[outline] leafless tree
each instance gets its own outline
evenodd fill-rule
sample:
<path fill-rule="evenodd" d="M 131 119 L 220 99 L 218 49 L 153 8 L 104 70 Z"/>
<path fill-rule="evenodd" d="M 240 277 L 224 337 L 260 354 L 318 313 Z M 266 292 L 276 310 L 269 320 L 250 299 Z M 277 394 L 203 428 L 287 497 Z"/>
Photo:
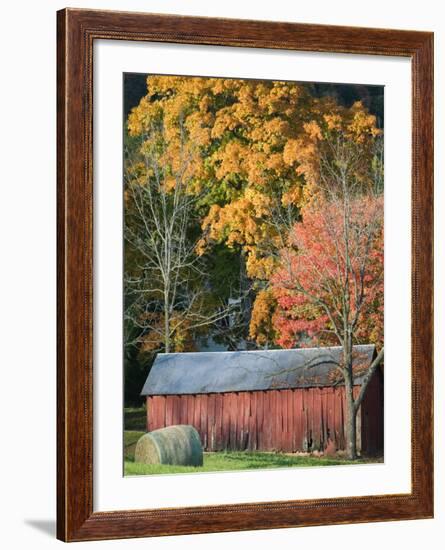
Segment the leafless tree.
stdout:
<path fill-rule="evenodd" d="M 196 239 L 192 231 L 198 222 L 195 209 L 201 195 L 193 187 L 191 164 L 196 153 L 188 139 L 181 120 L 179 126 L 179 145 L 174 162 L 169 158 L 166 138 L 162 122 L 152 126 L 149 132 L 142 136 L 141 143 L 136 152 L 128 155 L 125 173 L 126 205 L 124 234 L 126 242 L 134 256 L 132 269 L 126 269 L 124 281 L 126 292 L 125 319 L 138 329 L 138 336 L 128 344 L 142 344 L 151 351 L 175 351 L 175 337 L 180 333 L 192 334 L 227 317 L 234 310 L 233 306 L 215 301 L 207 287 L 204 261 L 196 253 Z"/>

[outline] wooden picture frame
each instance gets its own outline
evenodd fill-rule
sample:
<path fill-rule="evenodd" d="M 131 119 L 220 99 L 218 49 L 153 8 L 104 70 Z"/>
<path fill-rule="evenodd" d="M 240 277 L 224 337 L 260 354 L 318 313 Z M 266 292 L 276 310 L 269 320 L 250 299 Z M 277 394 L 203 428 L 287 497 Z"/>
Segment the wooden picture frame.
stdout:
<path fill-rule="evenodd" d="M 65 9 L 57 13 L 58 122 L 57 127 L 58 159 L 58 394 L 57 417 L 58 442 L 57 483 L 57 538 L 66 541 L 74 541 L 277 528 L 331 524 L 429 518 L 433 516 L 433 145 L 433 33 L 425 32 L 239 20 L 70 9 Z M 411 493 L 401 494 L 192 507 L 108 512 L 93 512 L 93 168 L 92 160 L 93 80 L 93 42 L 99 39 L 212 45 L 406 57 L 412 60 L 412 359 Z"/>

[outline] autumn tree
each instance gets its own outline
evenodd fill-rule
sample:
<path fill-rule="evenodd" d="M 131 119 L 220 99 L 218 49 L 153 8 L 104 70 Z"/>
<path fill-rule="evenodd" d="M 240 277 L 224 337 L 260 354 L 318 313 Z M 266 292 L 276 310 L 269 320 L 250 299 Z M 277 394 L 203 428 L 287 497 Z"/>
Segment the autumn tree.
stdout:
<path fill-rule="evenodd" d="M 249 329 L 249 337 L 260 346 L 266 349 L 275 344 L 279 333 L 277 330 L 275 313 L 277 305 L 277 301 L 272 288 L 268 287 L 260 290 L 257 295 L 252 310 L 252 314 Z"/>
<path fill-rule="evenodd" d="M 125 316 L 129 325 L 138 329 L 132 343 L 140 344 L 142 351 L 182 351 L 193 348 L 193 338 L 205 327 L 221 320 L 231 312 L 231 308 L 219 303 L 206 287 L 206 275 L 204 262 L 196 253 L 196 227 L 200 225 L 196 215 L 196 204 L 201 195 L 193 189 L 194 163 L 196 150 L 180 118 L 174 132 L 168 133 L 164 123 L 164 113 L 160 109 L 150 119 L 150 123 L 128 151 L 126 162 L 125 200 L 126 208 L 124 233 L 126 242 L 126 266 L 125 275 L 126 303 Z"/>
<path fill-rule="evenodd" d="M 317 100 L 310 95 L 308 86 L 296 83 L 229 79 L 150 76 L 147 80 L 147 94 L 130 114 L 128 126 L 131 136 L 142 136 L 159 111 L 163 112 L 166 135 L 176 133 L 179 113 L 183 118 L 183 124 L 196 151 L 192 165 L 191 186 L 199 197 L 196 204 L 203 234 L 197 243 L 197 253 L 202 256 L 211 256 L 216 247 L 221 245 L 230 250 L 234 250 L 245 267 L 246 276 L 259 282 L 258 292 L 275 268 L 278 249 L 283 245 L 283 233 L 287 233 L 298 218 L 302 195 L 303 177 L 287 159 L 289 140 L 295 139 L 303 132 L 305 123 L 311 120 L 315 113 L 323 110 L 327 100 Z"/>
<path fill-rule="evenodd" d="M 281 266 L 271 279 L 279 310 L 275 312 L 274 323 L 279 335 L 277 342 L 285 348 L 308 342 L 342 345 L 343 357 L 337 369 L 345 385 L 347 418 L 346 424 L 348 457 L 356 458 L 356 416 L 371 378 L 383 358 L 383 188 L 380 133 L 375 127 L 373 119 L 357 108 L 350 118 L 326 117 L 323 125 L 312 123 L 306 127 L 306 136 L 299 148 L 300 170 L 304 173 L 311 192 L 308 202 L 302 212 L 302 222 L 295 224 L 286 246 L 281 251 Z M 376 358 L 365 374 L 359 394 L 354 397 L 354 344 L 374 341 L 381 348 Z"/>
<path fill-rule="evenodd" d="M 147 93 L 128 117 L 128 139 L 137 145 L 126 166 L 126 236 L 128 244 L 127 275 L 129 318 L 140 331 L 138 337 L 147 350 L 191 349 L 193 339 L 203 328 L 224 339 L 229 349 L 235 349 L 241 335 L 260 347 L 301 345 L 310 341 L 320 344 L 336 342 L 343 346 L 343 363 L 338 367 L 347 389 L 349 455 L 355 456 L 355 418 L 363 393 L 354 400 L 352 364 L 353 343 L 373 341 L 381 347 L 383 336 L 383 204 L 383 168 L 381 138 L 375 119 L 359 101 L 348 108 L 329 97 L 314 97 L 310 85 L 285 82 L 209 78 L 148 76 Z"/>

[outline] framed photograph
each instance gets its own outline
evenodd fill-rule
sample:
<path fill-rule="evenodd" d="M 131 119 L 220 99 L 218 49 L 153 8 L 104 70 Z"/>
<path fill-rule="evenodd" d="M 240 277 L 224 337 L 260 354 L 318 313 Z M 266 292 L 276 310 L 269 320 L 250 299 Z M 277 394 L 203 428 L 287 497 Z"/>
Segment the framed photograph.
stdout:
<path fill-rule="evenodd" d="M 433 517 L 433 262 L 433 33 L 71 9 L 58 11 L 58 508 L 57 531 L 59 540 L 74 541 L 425 518 Z"/>

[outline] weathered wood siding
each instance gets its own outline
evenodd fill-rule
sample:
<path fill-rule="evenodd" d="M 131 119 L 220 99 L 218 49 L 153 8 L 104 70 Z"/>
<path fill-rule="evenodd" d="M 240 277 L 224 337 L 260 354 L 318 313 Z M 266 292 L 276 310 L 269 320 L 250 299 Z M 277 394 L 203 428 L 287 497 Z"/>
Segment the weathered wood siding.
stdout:
<path fill-rule="evenodd" d="M 189 424 L 194 426 L 199 432 L 204 449 L 208 451 L 235 450 L 257 450 L 290 452 L 324 450 L 329 440 L 334 441 L 337 449 L 345 449 L 345 410 L 344 387 L 304 388 L 246 392 L 232 392 L 189 395 L 147 396 L 147 427 L 148 431 L 176 424 Z M 366 451 L 377 452 L 382 449 L 383 437 L 383 420 L 379 418 L 375 399 L 381 392 L 379 381 L 374 379 L 358 420 L 358 447 L 362 439 Z"/>
<path fill-rule="evenodd" d="M 384 440 L 384 391 L 383 377 L 384 375 L 380 369 L 378 369 L 369 384 L 361 408 L 361 426 L 362 448 L 363 453 L 370 455 L 376 455 L 381 454 L 383 450 Z"/>

